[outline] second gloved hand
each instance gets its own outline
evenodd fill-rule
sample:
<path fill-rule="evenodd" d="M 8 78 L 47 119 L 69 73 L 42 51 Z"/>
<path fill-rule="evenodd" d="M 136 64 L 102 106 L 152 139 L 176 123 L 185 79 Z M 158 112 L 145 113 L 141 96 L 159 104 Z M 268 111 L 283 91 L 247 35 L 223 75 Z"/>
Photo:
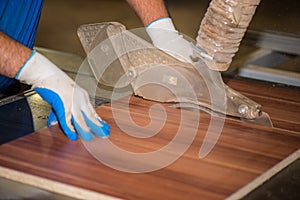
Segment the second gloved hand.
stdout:
<path fill-rule="evenodd" d="M 58 122 L 66 135 L 69 139 L 74 140 L 78 139 L 77 132 L 83 140 L 92 140 L 95 135 L 99 137 L 105 137 L 109 136 L 110 127 L 98 116 L 90 102 L 87 92 L 76 84 L 73 80 L 46 58 L 37 52 L 33 51 L 29 59 L 20 70 L 16 76 L 17 79 L 31 85 L 34 90 L 46 101 L 52 106 L 52 108 L 48 120 L 48 125 Z"/>
<path fill-rule="evenodd" d="M 154 46 L 164 51 L 170 55 L 184 62 L 192 62 L 191 57 L 193 53 L 193 50 L 191 46 L 190 42 L 184 39 L 182 35 L 178 33 L 178 32 L 175 28 L 171 19 L 169 18 L 162 18 L 157 20 L 150 23 L 146 28 L 146 30 L 152 41 Z"/>

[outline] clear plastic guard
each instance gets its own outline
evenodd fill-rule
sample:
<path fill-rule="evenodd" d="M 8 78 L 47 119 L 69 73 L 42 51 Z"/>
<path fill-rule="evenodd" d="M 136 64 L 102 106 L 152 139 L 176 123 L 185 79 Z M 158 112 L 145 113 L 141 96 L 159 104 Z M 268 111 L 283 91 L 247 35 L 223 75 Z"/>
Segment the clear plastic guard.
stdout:
<path fill-rule="evenodd" d="M 200 56 L 195 63 L 184 63 L 160 50 L 156 48 L 149 42 L 144 29 L 129 31 L 122 24 L 115 22 L 108 22 L 104 23 L 83 25 L 79 27 L 78 34 L 82 44 L 87 54 L 87 60 L 90 65 L 93 75 L 98 82 L 106 86 L 118 89 L 131 87 L 131 93 L 146 99 L 162 102 L 167 102 L 180 103 L 179 106 L 183 108 L 197 108 L 210 113 L 219 113 L 249 120 L 254 120 L 261 116 L 260 105 L 225 85 L 221 77 L 220 72 L 209 69 Z M 272 123 L 268 117 L 269 123 L 264 123 L 269 126 Z M 114 101 L 114 94 L 110 98 Z"/>

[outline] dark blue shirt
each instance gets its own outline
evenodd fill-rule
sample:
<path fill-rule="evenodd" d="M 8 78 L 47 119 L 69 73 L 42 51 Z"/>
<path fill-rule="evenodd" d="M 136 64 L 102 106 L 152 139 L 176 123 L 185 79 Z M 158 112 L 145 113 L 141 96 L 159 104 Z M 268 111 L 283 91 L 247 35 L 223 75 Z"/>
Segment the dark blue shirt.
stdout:
<path fill-rule="evenodd" d="M 40 16 L 43 3 L 43 0 L 0 0 L 0 30 L 16 40 L 30 48 L 33 48 L 37 27 Z M 0 75 L 0 92 L 6 88 L 15 81 L 15 80 Z"/>

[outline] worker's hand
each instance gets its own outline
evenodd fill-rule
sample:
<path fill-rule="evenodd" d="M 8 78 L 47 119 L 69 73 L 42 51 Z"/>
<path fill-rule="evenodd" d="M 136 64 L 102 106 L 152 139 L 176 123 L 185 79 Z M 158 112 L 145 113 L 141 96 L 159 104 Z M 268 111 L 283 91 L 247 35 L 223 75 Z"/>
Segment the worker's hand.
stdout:
<path fill-rule="evenodd" d="M 89 100 L 89 97 L 86 91 L 80 87 L 68 76 L 46 58 L 37 52 L 33 51 L 30 57 L 20 70 L 16 76 L 16 78 L 28 84 L 32 85 L 33 89 L 46 101 L 53 107 L 48 119 L 48 126 L 58 122 L 66 135 L 70 139 L 75 141 L 78 137 L 76 132 L 80 135 L 83 140 L 93 140 L 93 134 L 99 137 L 105 137 L 109 136 L 110 127 L 97 115 Z"/>
<path fill-rule="evenodd" d="M 178 32 L 175 28 L 170 18 L 162 18 L 157 20 L 150 23 L 146 28 L 146 30 L 152 41 L 154 46 L 164 51 L 170 55 L 184 62 L 192 62 L 191 57 L 193 53 L 193 50 L 190 43 L 186 40 Z"/>

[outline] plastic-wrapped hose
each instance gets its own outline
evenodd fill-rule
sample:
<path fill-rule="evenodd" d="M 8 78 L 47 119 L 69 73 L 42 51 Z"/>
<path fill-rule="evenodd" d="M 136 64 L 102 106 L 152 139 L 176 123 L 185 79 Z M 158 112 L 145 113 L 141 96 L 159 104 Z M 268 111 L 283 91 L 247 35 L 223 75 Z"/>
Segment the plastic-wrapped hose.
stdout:
<path fill-rule="evenodd" d="M 207 65 L 212 69 L 219 71 L 223 71 L 227 70 L 230 65 L 235 54 L 238 50 L 240 43 L 255 12 L 256 8 L 259 4 L 261 0 L 212 0 L 206 13 L 201 23 L 197 38 L 197 46 L 204 50 L 207 54 L 213 58 L 213 60 L 205 60 Z"/>

